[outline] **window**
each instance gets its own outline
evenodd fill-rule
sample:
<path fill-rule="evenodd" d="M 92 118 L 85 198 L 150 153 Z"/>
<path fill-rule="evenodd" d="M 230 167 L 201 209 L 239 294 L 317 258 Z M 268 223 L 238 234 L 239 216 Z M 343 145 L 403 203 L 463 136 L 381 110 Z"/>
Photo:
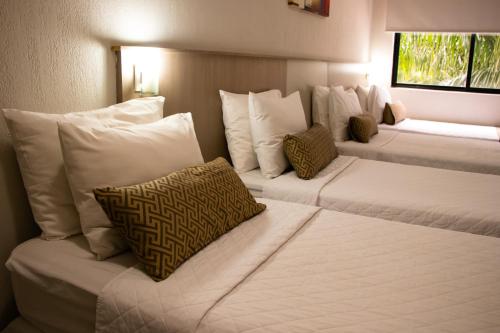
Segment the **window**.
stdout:
<path fill-rule="evenodd" d="M 416 33 L 397 33 L 395 39 L 394 57 L 392 83 L 393 87 L 408 87 L 432 89 L 495 93 L 500 93 L 500 35 L 462 34 Z"/>

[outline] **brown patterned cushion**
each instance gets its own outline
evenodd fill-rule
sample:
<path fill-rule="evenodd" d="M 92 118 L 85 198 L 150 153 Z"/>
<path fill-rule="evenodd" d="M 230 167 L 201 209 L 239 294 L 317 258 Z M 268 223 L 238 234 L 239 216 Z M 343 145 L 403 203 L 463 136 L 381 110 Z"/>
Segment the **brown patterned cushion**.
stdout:
<path fill-rule="evenodd" d="M 304 179 L 311 179 L 334 159 L 338 156 L 338 153 L 332 137 L 328 129 L 319 124 L 314 124 L 311 128 L 304 132 L 294 135 L 286 135 L 283 142 L 285 154 L 296 172 L 298 177 Z"/>
<path fill-rule="evenodd" d="M 257 203 L 228 162 L 222 158 L 218 158 L 213 161 L 199 166 L 187 168 L 149 182 L 133 186 L 100 188 L 94 190 L 95 197 L 115 226 L 126 240 L 139 260 L 144 266 L 146 272 L 156 281 L 164 280 L 184 262 L 206 246 L 244 221 L 260 213 L 267 207 L 263 204 Z"/>
<path fill-rule="evenodd" d="M 376 120 L 374 116 L 367 113 L 359 115 L 350 117 L 349 122 L 349 132 L 353 140 L 363 143 L 368 143 L 371 137 L 378 133 L 378 128 Z"/>
<path fill-rule="evenodd" d="M 398 123 L 406 118 L 406 112 L 407 114 L 406 108 L 403 103 L 398 101 L 399 102 L 393 103 L 386 103 L 383 114 L 383 122 L 390 125 L 394 125 L 394 124 Z"/>

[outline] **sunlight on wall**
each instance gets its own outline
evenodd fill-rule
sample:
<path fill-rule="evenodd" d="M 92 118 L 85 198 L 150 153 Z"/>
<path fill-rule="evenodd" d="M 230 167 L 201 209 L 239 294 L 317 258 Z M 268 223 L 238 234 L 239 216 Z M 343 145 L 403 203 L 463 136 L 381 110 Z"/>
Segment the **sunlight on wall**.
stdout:
<path fill-rule="evenodd" d="M 125 2 L 124 4 L 117 7 L 116 12 L 111 19 L 112 23 L 107 31 L 111 33 L 113 38 L 116 39 L 132 42 L 152 42 L 160 40 L 162 36 L 164 37 L 163 31 L 168 20 L 168 15 L 156 9 L 152 6 L 147 6 L 142 2 Z"/>
<path fill-rule="evenodd" d="M 371 55 L 371 62 L 368 69 L 368 81 L 370 85 L 378 85 L 389 86 L 391 81 L 392 65 L 392 59 L 391 54 L 387 54 L 387 50 L 374 48 Z"/>

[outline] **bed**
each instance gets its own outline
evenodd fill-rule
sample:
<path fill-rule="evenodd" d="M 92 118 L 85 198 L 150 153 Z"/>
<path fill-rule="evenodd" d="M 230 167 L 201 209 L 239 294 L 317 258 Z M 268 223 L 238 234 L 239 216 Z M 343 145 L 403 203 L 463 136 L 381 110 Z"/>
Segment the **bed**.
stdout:
<path fill-rule="evenodd" d="M 268 207 L 263 213 L 243 223 L 208 246 L 186 262 L 169 279 L 156 283 L 143 272 L 130 252 L 101 262 L 95 261 L 83 236 L 52 242 L 33 239 L 22 244 L 12 253 L 7 265 L 13 274 L 14 288 L 19 307 L 25 321 L 21 327 L 32 327 L 34 332 L 100 332 L 234 332 L 347 331 L 356 332 L 377 330 L 388 331 L 443 332 L 498 331 L 500 327 L 500 239 L 397 223 L 378 219 L 325 210 L 318 207 L 265 199 L 258 199 Z"/>
<path fill-rule="evenodd" d="M 498 176 L 392 163 L 362 159 L 356 157 L 340 156 L 311 180 L 300 180 L 293 170 L 273 179 L 264 178 L 257 169 L 240 175 L 246 185 L 255 196 L 319 206 L 328 209 L 407 223 L 491 236 L 500 237 L 500 211 L 497 206 L 500 195 L 500 180 Z"/>
<path fill-rule="evenodd" d="M 48 241 L 37 238 L 27 241 L 17 247 L 12 253 L 6 265 L 11 272 L 12 282 L 18 310 L 27 324 L 44 332 L 66 332 L 84 333 L 94 332 L 96 304 L 97 298 L 102 288 L 111 280 L 129 267 L 137 263 L 136 259 L 130 252 L 117 256 L 106 261 L 96 261 L 94 255 L 90 252 L 88 243 L 82 234 L 65 240 L 55 241 Z"/>
<path fill-rule="evenodd" d="M 100 294 L 97 309 L 96 332 L 252 332 L 303 332 L 307 331 L 350 332 L 380 331 L 447 332 L 494 332 L 500 330 L 500 239 L 410 225 L 325 210 L 315 207 L 263 199 L 268 208 L 265 212 L 242 224 L 195 255 L 166 280 L 156 283 L 136 267 L 130 268 L 109 283 Z"/>
<path fill-rule="evenodd" d="M 418 133 L 454 137 L 476 139 L 500 142 L 500 128 L 491 126 L 485 126 L 434 121 L 414 119 L 408 118 L 394 125 L 383 124 L 379 124 L 379 129 L 390 130 L 394 130 L 402 132 Z"/>
<path fill-rule="evenodd" d="M 379 129 L 379 133 L 374 136 L 368 144 L 361 143 L 354 141 L 336 142 L 340 154 L 359 157 L 365 159 L 384 161 L 405 164 L 431 167 L 454 170 L 490 174 L 500 175 L 500 143 L 495 141 L 442 136 L 418 133 L 409 133 L 392 130 Z"/>

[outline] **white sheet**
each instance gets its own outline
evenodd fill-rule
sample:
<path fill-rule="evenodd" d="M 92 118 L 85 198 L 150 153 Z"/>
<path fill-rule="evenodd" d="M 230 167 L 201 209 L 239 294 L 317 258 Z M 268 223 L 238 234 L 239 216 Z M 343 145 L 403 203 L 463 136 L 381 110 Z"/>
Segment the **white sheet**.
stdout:
<path fill-rule="evenodd" d="M 307 181 L 299 179 L 293 171 L 268 181 L 262 176 L 261 185 L 263 189 L 260 193 L 261 197 L 320 206 L 328 209 L 381 218 L 389 220 L 498 237 L 500 237 L 500 210 L 497 202 L 500 197 L 500 176 L 472 173 L 360 159 L 349 160 L 347 156 L 341 156 L 312 180 Z"/>
<path fill-rule="evenodd" d="M 419 133 L 455 137 L 477 139 L 495 141 L 500 141 L 499 132 L 500 134 L 500 129 L 492 126 L 483 126 L 433 121 L 412 119 L 408 118 L 394 125 L 379 124 L 379 129 L 390 130 L 394 130 L 404 132 Z"/>
<path fill-rule="evenodd" d="M 278 202 L 265 201 L 272 214 L 265 214 L 244 223 L 197 254 L 165 281 L 157 284 L 133 267 L 109 283 L 99 299 L 97 332 L 222 332 L 403 332 L 498 332 L 500 328 L 500 239 L 396 223 L 324 210 L 312 215 L 305 223 L 301 220 L 312 213 L 311 208 Z M 245 235 L 253 235 L 249 241 Z"/>
<path fill-rule="evenodd" d="M 22 316 L 32 324 L 44 331 L 51 332 L 93 332 L 95 323 L 95 315 L 97 296 L 105 285 L 118 274 L 137 263 L 135 257 L 129 252 L 109 259 L 105 261 L 97 261 L 89 249 L 85 236 L 79 235 L 64 240 L 48 241 L 37 238 L 25 242 L 15 248 L 6 264 L 7 268 L 11 271 L 17 306 Z"/>
<path fill-rule="evenodd" d="M 377 135 L 367 144 L 350 141 L 336 143 L 339 153 L 343 155 L 356 156 L 366 159 L 385 161 L 404 164 L 425 166 L 446 169 L 500 175 L 500 142 L 430 135 L 424 134 L 406 133 L 381 129 Z"/>

